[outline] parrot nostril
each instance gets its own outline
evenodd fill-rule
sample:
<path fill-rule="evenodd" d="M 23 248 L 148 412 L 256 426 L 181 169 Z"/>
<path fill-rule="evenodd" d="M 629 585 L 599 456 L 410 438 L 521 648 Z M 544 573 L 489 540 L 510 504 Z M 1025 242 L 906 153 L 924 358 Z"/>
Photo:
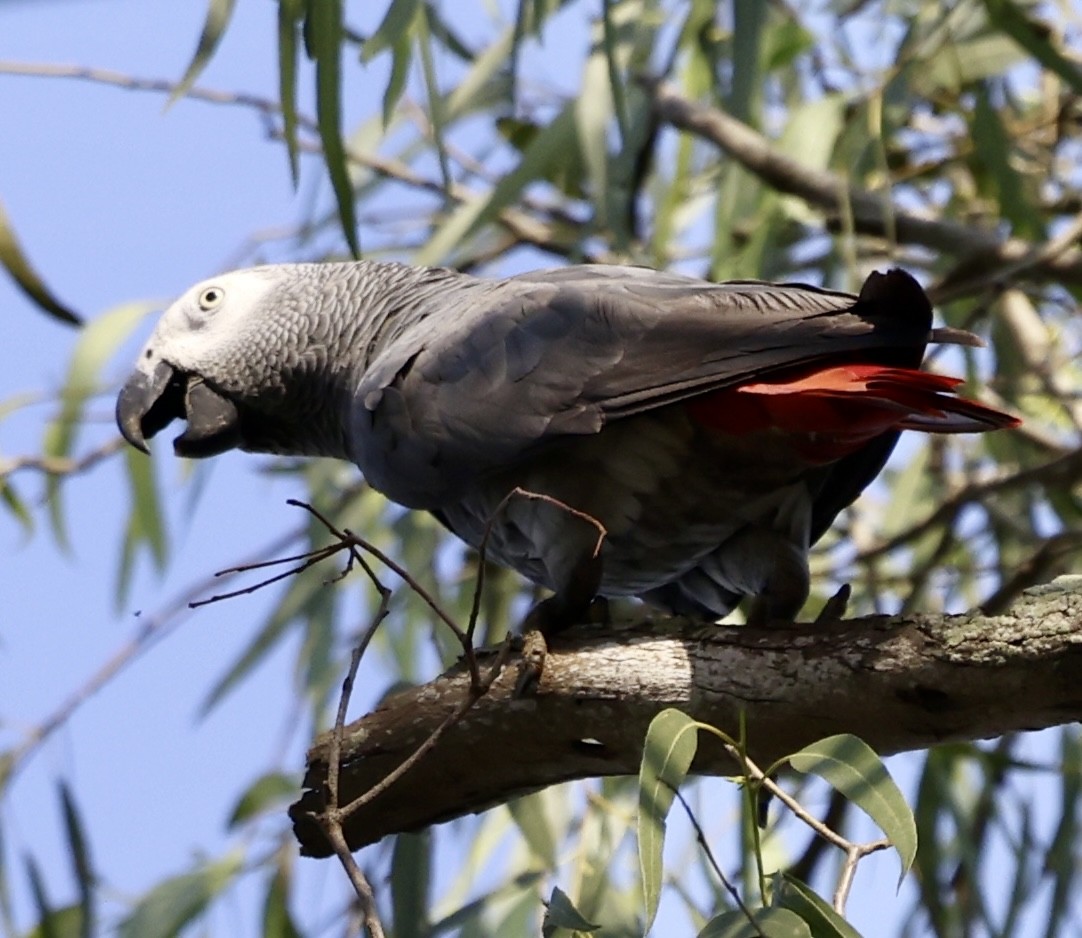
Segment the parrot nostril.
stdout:
<path fill-rule="evenodd" d="M 153 350 L 148 348 L 145 352 L 144 355 L 145 358 L 148 359 L 152 358 L 153 354 Z"/>

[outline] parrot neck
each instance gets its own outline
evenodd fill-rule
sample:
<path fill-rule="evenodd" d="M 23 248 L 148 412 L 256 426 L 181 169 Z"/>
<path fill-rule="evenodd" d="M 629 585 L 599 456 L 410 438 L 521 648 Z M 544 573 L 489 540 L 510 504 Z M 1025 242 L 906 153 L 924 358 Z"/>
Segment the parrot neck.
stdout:
<path fill-rule="evenodd" d="M 251 427 L 248 449 L 281 454 L 325 456 L 353 460 L 349 431 L 355 395 L 370 366 L 395 339 L 438 309 L 450 283 L 470 278 L 454 271 L 437 268 L 416 268 L 396 263 L 365 261 L 336 264 L 296 265 L 297 276 L 316 279 L 316 296 L 300 306 L 306 321 L 303 332 L 308 340 L 300 353 L 278 363 L 271 371 L 281 376 L 260 409 L 259 427 Z"/>
<path fill-rule="evenodd" d="M 365 261 L 349 265 L 350 291 L 352 309 L 339 319 L 343 324 L 334 358 L 351 362 L 355 369 L 355 377 L 360 378 L 378 356 L 401 335 L 438 310 L 449 286 L 473 279 L 456 271 L 444 268 L 414 267 L 392 262 Z"/>

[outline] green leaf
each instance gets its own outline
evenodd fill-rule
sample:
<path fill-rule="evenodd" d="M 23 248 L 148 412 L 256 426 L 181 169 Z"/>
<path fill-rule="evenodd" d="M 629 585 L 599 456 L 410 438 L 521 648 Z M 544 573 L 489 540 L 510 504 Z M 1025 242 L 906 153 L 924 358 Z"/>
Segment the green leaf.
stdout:
<path fill-rule="evenodd" d="M 16 284 L 29 299 L 50 315 L 66 324 L 78 326 L 82 324 L 82 318 L 58 300 L 31 265 L 24 253 L 10 223 L 2 202 L 0 202 L 0 262 L 13 278 Z"/>
<path fill-rule="evenodd" d="M 0 498 L 21 525 L 27 535 L 32 534 L 34 529 L 34 521 L 31 513 L 9 480 L 5 479 L 0 482 Z"/>
<path fill-rule="evenodd" d="M 899 855 L 902 866 L 899 884 L 914 863 L 917 847 L 916 826 L 913 813 L 877 754 L 862 740 L 850 734 L 839 734 L 814 743 L 789 757 L 788 762 L 797 771 L 819 775 L 869 815 L 892 842 Z"/>
<path fill-rule="evenodd" d="M 248 787 L 238 800 L 227 822 L 227 828 L 233 829 L 256 816 L 263 814 L 290 800 L 296 796 L 299 788 L 297 779 L 280 772 L 270 772 L 259 777 Z"/>
<path fill-rule="evenodd" d="M 956 41 L 922 55 L 918 54 L 914 57 L 917 64 L 912 75 L 913 88 L 922 97 L 933 97 L 941 92 L 956 94 L 971 83 L 1002 74 L 1009 68 L 1022 60 L 1023 56 L 1017 44 L 1002 34 L 987 34 L 964 40 Z"/>
<path fill-rule="evenodd" d="M 542 932 L 543 938 L 552 938 L 557 929 L 563 929 L 582 934 L 590 934 L 600 929 L 600 925 L 589 921 L 580 913 L 571 900 L 558 886 L 554 886 L 551 894 L 546 904 L 546 909 L 542 923 Z"/>
<path fill-rule="evenodd" d="M 96 916 L 94 898 L 95 879 L 84 829 L 74 798 L 68 786 L 62 780 L 59 785 L 62 812 L 68 846 L 68 853 L 73 869 L 73 875 L 78 889 L 81 926 L 80 931 L 82 938 L 90 938 L 95 932 Z"/>
<path fill-rule="evenodd" d="M 1071 913 L 1077 891 L 1076 882 L 1081 871 L 1075 860 L 1075 853 L 1079 838 L 1079 806 L 1082 793 L 1082 744 L 1075 726 L 1067 726 L 1060 729 L 1061 763 L 1058 775 L 1061 787 L 1060 818 L 1044 858 L 1043 867 L 1046 874 L 1051 876 L 1053 885 L 1045 932 L 1046 938 L 1061 934 L 1060 926 Z"/>
<path fill-rule="evenodd" d="M 279 100 L 283 122 L 283 138 L 286 144 L 291 176 L 295 188 L 299 183 L 299 151 L 296 95 L 297 81 L 297 51 L 299 43 L 299 25 L 304 13 L 304 0 L 279 0 L 278 7 L 279 89 Z"/>
<path fill-rule="evenodd" d="M 552 824 L 546 814 L 544 798 L 535 794 L 511 800 L 507 806 L 524 839 L 532 852 L 550 869 L 555 868 L 557 847 L 553 832 Z"/>
<path fill-rule="evenodd" d="M 698 723 L 676 709 L 665 709 L 652 720 L 647 732 L 639 777 L 638 839 L 640 869 L 645 907 L 644 932 L 648 931 L 655 918 L 660 897 L 663 867 L 662 859 L 667 817 L 676 790 L 685 778 L 696 751 Z"/>
<path fill-rule="evenodd" d="M 1014 0 L 983 0 L 992 24 L 1009 36 L 1047 69 L 1056 74 L 1071 87 L 1075 94 L 1082 94 L 1082 71 L 1076 63 L 1066 57 L 1048 41 L 1049 29 L 1039 21 L 1030 17 Z"/>
<path fill-rule="evenodd" d="M 445 262 L 454 249 L 460 246 L 472 235 L 491 221 L 516 198 L 529 183 L 544 177 L 549 168 L 561 164 L 569 150 L 575 148 L 574 104 L 570 104 L 533 138 L 525 150 L 518 166 L 500 178 L 487 196 L 471 200 L 458 207 L 436 231 L 431 239 L 416 254 L 414 260 L 418 265 L 433 264 Z"/>
<path fill-rule="evenodd" d="M 861 938 L 860 933 L 835 911 L 833 907 L 804 883 L 788 874 L 782 873 L 784 888 L 780 890 L 780 906 L 794 912 L 809 925 L 813 938 Z"/>
<path fill-rule="evenodd" d="M 167 880 L 156 886 L 142 898 L 131 914 L 120 923 L 117 934 L 121 938 L 174 938 L 180 930 L 202 915 L 211 903 L 233 880 L 243 868 L 242 856 L 238 853 Z"/>
<path fill-rule="evenodd" d="M 194 55 L 183 76 L 168 98 L 167 107 L 183 97 L 191 88 L 214 54 L 227 28 L 235 6 L 235 0 L 210 0 L 206 19 Z"/>
<path fill-rule="evenodd" d="M 504 73 L 514 36 L 512 27 L 508 27 L 482 52 L 474 58 L 470 68 L 446 97 L 445 115 L 450 123 L 470 110 L 486 102 L 482 92 L 486 87 L 495 87 L 499 90 L 498 101 L 504 101 L 507 88 L 507 79 Z M 497 117 L 493 123 L 498 130 L 502 119 Z M 493 100 L 489 106 L 494 106 L 497 102 Z"/>
<path fill-rule="evenodd" d="M 753 116 L 758 110 L 757 96 L 761 94 L 762 85 L 761 64 L 762 34 L 769 6 L 759 0 L 734 0 L 733 7 L 734 28 L 732 42 L 732 83 L 728 101 L 728 111 L 735 117 L 747 123 L 756 124 Z"/>
<path fill-rule="evenodd" d="M 816 169 L 827 168 L 845 122 L 846 96 L 839 94 L 828 94 L 808 103 L 793 107 L 789 113 L 789 119 L 778 143 L 779 150 L 797 160 L 805 167 Z"/>
<path fill-rule="evenodd" d="M 603 230 L 610 222 L 609 199 L 611 192 L 608 144 L 609 131 L 614 105 L 612 94 L 615 49 L 608 48 L 608 29 L 602 42 L 595 41 L 585 66 L 580 85 L 581 90 L 574 103 L 577 142 L 583 163 L 587 173 L 594 206 L 594 223 Z"/>
<path fill-rule="evenodd" d="M 982 87 L 977 96 L 971 124 L 975 159 L 987 169 L 992 196 L 998 201 L 1002 214 L 1011 224 L 1015 236 L 1035 239 L 1044 237 L 1043 223 L 1039 213 L 1027 197 L 1023 179 L 1010 161 L 1016 145 L 989 98 L 988 88 Z"/>
<path fill-rule="evenodd" d="M 144 545 L 148 548 L 158 570 L 163 571 L 167 556 L 167 541 L 163 513 L 156 482 L 155 461 L 130 446 L 124 449 L 124 459 L 128 474 L 131 497 L 131 507 L 123 541 L 117 578 L 116 603 L 118 608 L 122 607 L 127 597 L 134 568 L 134 560 L 137 550 Z"/>
<path fill-rule="evenodd" d="M 58 934 L 53 917 L 53 910 L 49 899 L 44 880 L 36 863 L 32 857 L 27 856 L 25 860 L 30 889 L 39 919 L 37 931 L 45 938 L 57 938 Z"/>
<path fill-rule="evenodd" d="M 21 938 L 82 938 L 82 928 L 81 911 L 79 905 L 73 905 L 51 910 L 46 917 L 40 920 L 38 924 L 23 934 Z"/>
<path fill-rule="evenodd" d="M 289 878 L 287 870 L 280 864 L 270 881 L 264 904 L 262 938 L 302 938 L 302 934 L 296 925 L 288 908 Z"/>
<path fill-rule="evenodd" d="M 86 400 L 101 387 L 100 374 L 106 362 L 142 319 L 157 306 L 147 303 L 132 303 L 117 307 L 92 321 L 83 329 L 74 349 L 61 395 L 61 412 L 46 428 L 43 445 L 44 455 L 57 458 L 66 458 L 71 454 L 82 419 Z M 59 544 L 66 549 L 68 542 L 59 495 L 62 479 L 50 475 L 46 481 L 46 492 L 54 534 Z"/>
<path fill-rule="evenodd" d="M 764 72 L 792 69 L 795 61 L 799 56 L 814 48 L 816 44 L 815 36 L 811 33 L 796 19 L 786 19 L 765 32 L 761 54 L 761 67 Z"/>
<path fill-rule="evenodd" d="M 309 0 L 307 24 L 308 50 L 316 65 L 317 103 L 317 119 L 325 162 L 335 195 L 343 234 L 354 258 L 360 257 L 353 193 L 348 171 L 345 148 L 341 132 L 341 78 L 342 0 Z"/>
<path fill-rule="evenodd" d="M 362 62 L 367 63 L 385 49 L 394 47 L 412 31 L 420 6 L 420 0 L 392 0 L 383 19 L 377 29 L 365 42 L 361 54 Z"/>
<path fill-rule="evenodd" d="M 808 924 L 792 911 L 780 908 L 763 908 L 752 911 L 753 921 L 749 920 L 748 915 L 742 910 L 727 911 L 711 919 L 699 933 L 697 938 L 812 938 L 812 932 Z"/>
<path fill-rule="evenodd" d="M 432 854 L 432 840 L 430 832 L 424 831 L 419 833 L 398 834 L 395 838 L 392 856 L 390 878 L 395 938 L 426 938 L 430 933 L 431 925 L 429 919 Z"/>
<path fill-rule="evenodd" d="M 423 78 L 427 100 L 427 115 L 430 126 L 432 143 L 436 153 L 445 192 L 450 193 L 454 182 L 447 153 L 445 136 L 446 118 L 444 111 L 444 100 L 440 94 L 432 48 L 432 39 L 429 31 L 427 10 L 423 9 L 417 19 L 418 41 Z"/>
<path fill-rule="evenodd" d="M 398 104 L 405 90 L 413 55 L 413 41 L 411 35 L 407 33 L 400 37 L 398 41 L 392 46 L 392 66 L 387 85 L 384 92 L 382 104 L 382 120 L 385 129 L 389 127 L 392 121 Z"/>

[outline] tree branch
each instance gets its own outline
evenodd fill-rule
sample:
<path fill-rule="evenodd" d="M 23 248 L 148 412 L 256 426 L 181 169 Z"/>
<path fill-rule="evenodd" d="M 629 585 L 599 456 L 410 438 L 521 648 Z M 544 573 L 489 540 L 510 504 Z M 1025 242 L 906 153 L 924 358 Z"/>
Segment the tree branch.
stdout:
<path fill-rule="evenodd" d="M 855 186 L 835 172 L 810 168 L 779 152 L 768 138 L 722 110 L 686 99 L 675 85 L 643 79 L 642 83 L 653 93 L 655 111 L 664 122 L 711 142 L 777 191 L 794 195 L 834 216 L 849 213 L 857 233 L 887 238 L 899 244 L 916 244 L 964 261 L 949 278 L 929 291 L 934 303 L 1005 281 L 1007 276 L 1028 275 L 1075 285 L 1082 285 L 1082 252 L 1077 245 L 1078 233 L 1073 222 L 1061 237 L 1040 245 L 948 220 L 926 218 L 907 212 L 894 203 L 889 193 L 877 193 Z"/>
<path fill-rule="evenodd" d="M 523 698 L 513 692 L 521 659 L 514 656 L 489 691 L 412 770 L 350 817 L 344 829 L 350 849 L 482 809 L 552 784 L 588 777 L 637 773 L 646 727 L 660 709 L 674 706 L 735 736 L 742 712 L 747 720 L 750 756 L 765 765 L 827 735 L 848 731 L 861 737 L 882 754 L 925 748 L 947 740 L 974 739 L 1062 724 L 1082 718 L 1082 577 L 1064 577 L 1030 590 L 1005 614 L 873 616 L 830 624 L 756 628 L 706 625 L 646 613 L 610 626 L 577 628 L 552 639 L 536 691 Z M 428 684 L 398 693 L 345 730 L 341 745 L 340 797 L 344 802 L 377 783 L 408 757 L 463 701 L 471 683 L 467 669 L 457 666 Z M 324 733 L 309 753 L 304 796 L 289 810 L 304 854 L 326 857 L 330 850 L 315 818 L 325 807 L 329 735 Z M 692 770 L 703 775 L 730 774 L 738 768 L 719 746 L 704 737 Z"/>

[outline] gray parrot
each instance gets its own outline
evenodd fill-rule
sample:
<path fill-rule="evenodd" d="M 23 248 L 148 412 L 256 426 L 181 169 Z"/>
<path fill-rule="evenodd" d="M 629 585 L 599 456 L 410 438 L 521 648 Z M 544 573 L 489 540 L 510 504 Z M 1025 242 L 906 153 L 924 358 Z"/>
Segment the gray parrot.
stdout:
<path fill-rule="evenodd" d="M 720 618 L 749 596 L 756 620 L 792 620 L 809 595 L 808 549 L 881 470 L 901 431 L 975 432 L 1015 426 L 1017 419 L 952 393 L 961 380 L 919 370 L 927 342 L 979 343 L 969 332 L 931 328 L 932 307 L 917 281 L 901 270 L 870 274 L 858 296 L 804 285 L 743 281 L 715 284 L 687 276 L 628 266 L 572 266 L 500 279 L 481 279 L 450 270 L 374 262 L 265 266 L 223 274 L 194 286 L 163 314 L 117 401 L 117 421 L 125 439 L 138 448 L 177 417 L 188 422 L 173 444 L 177 456 L 208 457 L 236 447 L 251 452 L 337 457 L 354 462 L 371 485 L 399 504 L 428 511 L 474 548 L 487 536 L 487 556 L 554 592 L 535 620 L 550 632 L 578 620 L 595 596 L 634 596 L 678 613 Z"/>

